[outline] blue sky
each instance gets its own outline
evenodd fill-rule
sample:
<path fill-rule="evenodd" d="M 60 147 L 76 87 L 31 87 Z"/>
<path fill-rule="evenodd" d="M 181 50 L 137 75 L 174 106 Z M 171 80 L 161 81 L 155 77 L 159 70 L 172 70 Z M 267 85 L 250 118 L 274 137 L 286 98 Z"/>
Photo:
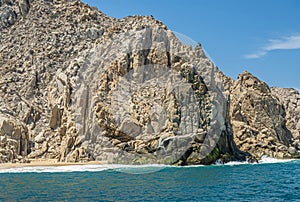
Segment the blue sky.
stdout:
<path fill-rule="evenodd" d="M 173 0 L 172 1 L 164 0 L 84 0 L 84 2 L 96 7 L 109 16 L 113 17 L 120 18 L 130 15 L 152 15 L 157 19 L 167 25 L 169 29 L 185 35 L 197 42 L 200 42 L 215 64 L 226 74 L 236 79 L 238 74 L 245 70 L 249 71 L 272 86 L 291 87 L 300 89 L 300 0 L 189 0 L 185 1 Z"/>

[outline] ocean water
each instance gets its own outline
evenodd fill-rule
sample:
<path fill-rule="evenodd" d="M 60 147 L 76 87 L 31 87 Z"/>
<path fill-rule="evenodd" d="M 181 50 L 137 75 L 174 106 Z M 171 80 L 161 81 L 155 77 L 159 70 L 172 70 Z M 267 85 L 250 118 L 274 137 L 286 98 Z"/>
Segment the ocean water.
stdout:
<path fill-rule="evenodd" d="M 300 201 L 300 160 L 284 162 L 278 162 L 271 159 L 265 159 L 265 162 L 260 164 L 231 163 L 226 165 L 179 167 L 152 165 L 140 166 L 104 165 L 69 166 L 57 167 L 34 167 L 7 169 L 0 169 L 0 201 Z"/>

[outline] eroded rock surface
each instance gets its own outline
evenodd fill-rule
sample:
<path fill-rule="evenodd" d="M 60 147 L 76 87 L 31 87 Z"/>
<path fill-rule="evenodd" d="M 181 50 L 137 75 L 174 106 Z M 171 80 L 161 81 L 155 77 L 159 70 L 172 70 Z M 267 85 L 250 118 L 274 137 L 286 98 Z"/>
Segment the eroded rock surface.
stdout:
<path fill-rule="evenodd" d="M 200 44 L 193 50 L 179 42 L 172 32 L 161 23 L 150 17 L 129 17 L 119 21 L 116 27 L 108 30 L 98 42 L 88 60 L 80 61 L 81 70 L 74 83 L 80 79 L 81 83 L 75 87 L 75 113 L 80 115 L 74 119 L 77 119 L 78 132 L 85 136 L 84 150 L 90 152 L 95 160 L 123 163 L 131 162 L 136 163 L 201 164 L 209 164 L 226 154 L 223 161 L 245 159 L 245 155 L 239 152 L 234 144 L 231 129 L 227 115 L 228 107 L 227 97 L 223 92 L 222 82 L 217 69 L 204 54 Z M 105 57 L 105 63 L 100 59 Z"/>
<path fill-rule="evenodd" d="M 249 152 L 257 158 L 261 158 L 262 156 L 266 156 L 278 158 L 290 158 L 297 153 L 294 140 L 292 136 L 291 128 L 296 128 L 294 123 L 286 120 L 292 120 L 287 113 L 290 108 L 282 106 L 283 102 L 279 100 L 279 96 L 275 96 L 275 93 L 272 93 L 268 85 L 257 78 L 248 72 L 241 73 L 236 82 L 230 89 L 231 96 L 230 97 L 230 101 L 231 105 L 230 110 L 231 121 L 233 129 L 235 141 L 240 150 Z M 286 96 L 282 96 L 284 100 L 290 100 L 290 98 Z M 293 125 L 292 127 L 286 127 L 289 125 Z"/>
<path fill-rule="evenodd" d="M 17 21 L 28 13 L 30 9 L 30 0 L 1 0 L 0 3 L 0 31 L 1 31 L 5 28 L 9 27 L 16 23 Z"/>
<path fill-rule="evenodd" d="M 75 145 L 77 134 L 73 124 L 75 123 L 71 121 L 70 102 L 71 87 L 68 79 L 73 75 L 76 75 L 77 66 L 73 65 L 80 56 L 84 57 L 83 52 L 91 48 L 95 42 L 109 26 L 114 25 L 114 19 L 107 17 L 96 9 L 88 6 L 78 1 L 51 1 L 37 0 L 25 1 L 1 1 L 0 20 L 1 29 L 0 40 L 0 114 L 4 116 L 9 116 L 12 121 L 25 125 L 28 129 L 30 158 L 52 158 L 65 161 L 68 154 L 75 149 Z M 4 19 L 5 13 L 9 13 L 13 10 L 15 18 L 9 17 Z M 71 75 L 65 75 L 63 71 L 69 67 L 74 68 L 67 72 Z M 5 161 L 13 161 L 10 157 Z"/>
<path fill-rule="evenodd" d="M 300 128 L 300 94 L 297 90 L 289 88 L 282 88 L 273 87 L 271 90 L 272 94 L 278 98 L 283 106 L 285 110 L 286 114 L 286 124 L 287 128 L 291 131 L 293 140 L 296 145 L 297 148 L 299 148 Z"/>
<path fill-rule="evenodd" d="M 24 123 L 21 123 L 17 121 L 12 117 L 7 117 L 1 116 L 0 119 L 0 163 L 11 162 L 23 162 L 21 163 L 27 162 L 26 156 L 30 153 L 29 135 L 28 130 L 28 129 Z"/>
<path fill-rule="evenodd" d="M 13 122 L 11 128 L 21 127 L 24 134 L 15 147 L 6 141 L 13 136 L 5 132 L 1 133 L 1 148 L 13 154 L 3 154 L 2 162 L 12 161 L 21 157 L 58 159 L 60 161 L 82 161 L 97 160 L 124 163 L 139 163 L 198 164 L 209 164 L 220 158 L 226 161 L 233 159 L 245 160 L 245 155 L 239 152 L 235 146 L 229 121 L 227 95 L 223 93 L 222 81 L 217 70 L 212 63 L 205 55 L 200 45 L 194 49 L 181 43 L 165 25 L 152 17 L 131 16 L 119 20 L 107 17 L 96 9 L 77 1 L 63 1 L 24 0 L 20 1 L 0 1 L 0 26 L 1 30 L 0 43 L 1 105 L 0 114 L 20 121 Z"/>
<path fill-rule="evenodd" d="M 194 164 L 210 164 L 218 160 L 222 162 L 251 159 L 250 153 L 256 157 L 267 155 L 281 158 L 290 157 L 299 152 L 296 143 L 299 120 L 293 113 L 299 104 L 289 100 L 291 95 L 274 90 L 248 73 L 242 74 L 236 83 L 221 73 L 205 55 L 200 44 L 193 48 L 180 42 L 164 24 L 150 16 L 131 16 L 121 19 L 110 18 L 94 8 L 75 0 L 56 1 L 34 0 L 0 0 L 0 130 L 0 162 L 26 162 L 31 159 L 54 159 L 71 162 L 96 160 L 113 163 L 139 164 L 150 163 L 160 163 L 181 165 Z M 287 100 L 276 98 L 275 93 L 287 95 Z M 285 117 L 289 117 L 286 124 Z"/>

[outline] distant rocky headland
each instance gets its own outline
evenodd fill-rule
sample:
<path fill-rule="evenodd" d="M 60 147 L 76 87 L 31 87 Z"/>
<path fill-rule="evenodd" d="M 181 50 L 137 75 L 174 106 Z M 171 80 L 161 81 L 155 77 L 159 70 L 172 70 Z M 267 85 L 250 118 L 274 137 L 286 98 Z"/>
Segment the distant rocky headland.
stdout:
<path fill-rule="evenodd" d="M 194 48 L 179 41 L 174 34 L 166 25 L 150 16 L 131 16 L 121 19 L 112 18 L 77 0 L 0 0 L 0 163 L 24 163 L 40 159 L 56 160 L 60 162 L 81 162 L 98 161 L 111 163 L 140 164 L 159 163 L 177 165 L 211 164 L 215 162 L 242 161 L 255 162 L 264 156 L 281 159 L 300 158 L 300 93 L 294 89 L 271 87 L 248 72 L 241 73 L 236 80 L 228 77 L 219 70 L 205 54 L 200 44 Z"/>

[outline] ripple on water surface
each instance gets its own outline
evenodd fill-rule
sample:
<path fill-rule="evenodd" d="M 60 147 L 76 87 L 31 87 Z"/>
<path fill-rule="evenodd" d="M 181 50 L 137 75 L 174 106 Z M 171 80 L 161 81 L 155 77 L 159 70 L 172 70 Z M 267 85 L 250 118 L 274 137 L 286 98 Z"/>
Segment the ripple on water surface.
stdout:
<path fill-rule="evenodd" d="M 243 164 L 231 163 L 228 165 L 177 167 L 156 165 L 138 166 L 110 165 L 92 165 L 78 166 L 13 168 L 9 170 L 0 170 L 0 201 L 5 200 L 69 200 L 95 200 L 114 201 L 118 200 L 135 201 L 183 201 L 207 200 L 214 201 L 234 200 L 277 201 L 300 201 L 300 196 L 299 191 L 300 161 L 281 162 L 275 163 L 268 159 L 268 163 L 258 164 Z"/>

